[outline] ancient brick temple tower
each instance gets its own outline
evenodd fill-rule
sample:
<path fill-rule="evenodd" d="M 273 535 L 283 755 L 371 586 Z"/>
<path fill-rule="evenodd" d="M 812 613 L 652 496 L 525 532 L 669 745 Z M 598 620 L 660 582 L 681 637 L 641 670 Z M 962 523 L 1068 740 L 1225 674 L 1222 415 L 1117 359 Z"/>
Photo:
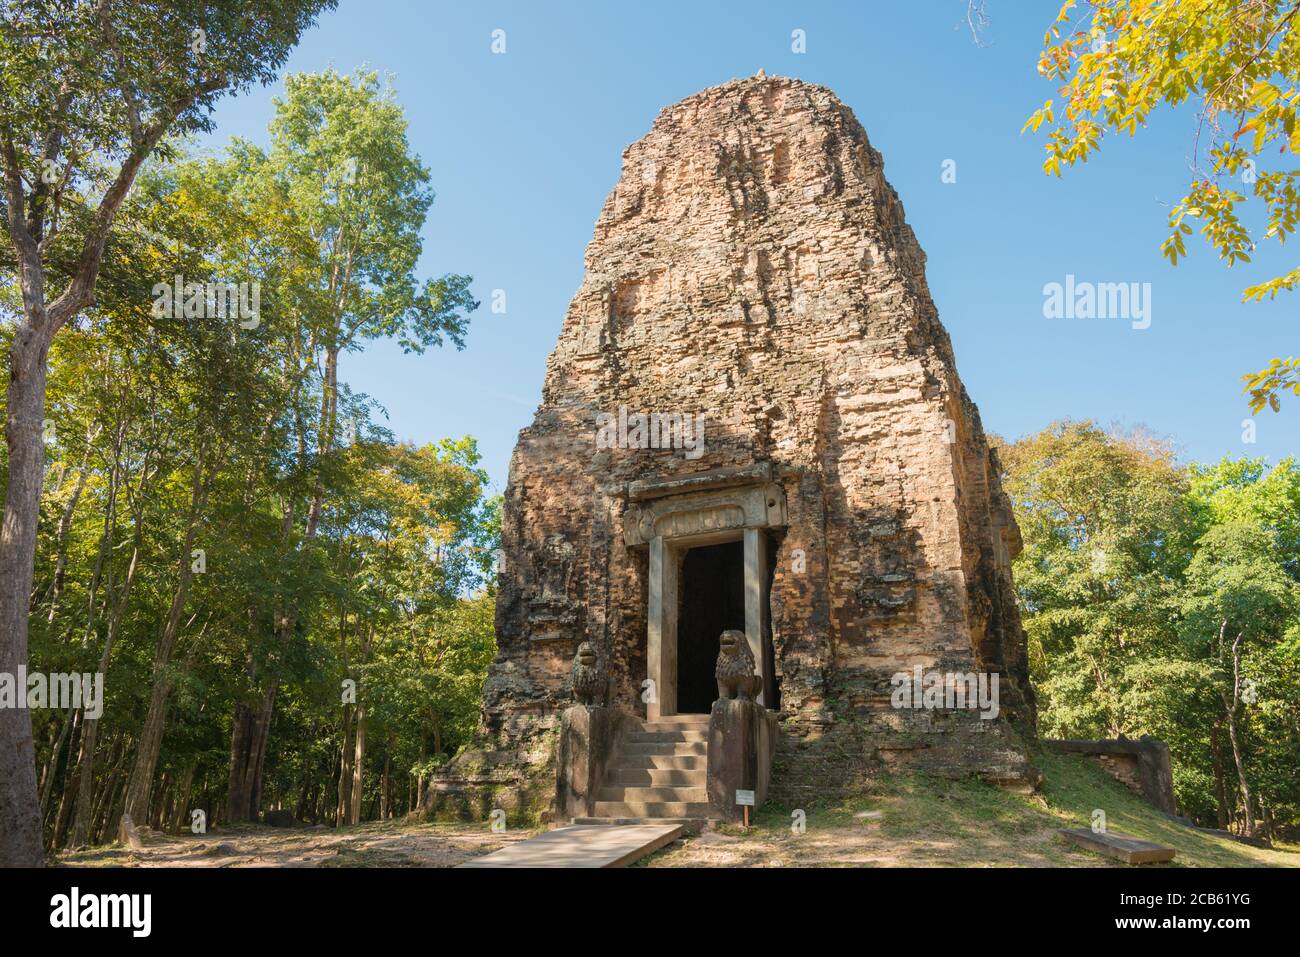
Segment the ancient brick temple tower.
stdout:
<path fill-rule="evenodd" d="M 590 641 L 608 678 L 605 704 L 644 718 L 710 711 L 720 631 L 744 630 L 762 676 L 761 702 L 780 716 L 770 795 L 790 802 L 832 797 L 898 765 L 1024 784 L 1036 776 L 1024 753 L 1036 719 L 1009 565 L 1021 541 L 977 412 L 958 378 L 951 345 L 927 290 L 924 255 L 860 123 L 829 89 L 762 74 L 705 90 L 662 111 L 649 133 L 625 151 L 620 179 L 604 205 L 585 255 L 586 270 L 548 364 L 541 406 L 514 451 L 505 506 L 497 624 L 499 652 L 484 689 L 481 741 L 435 780 L 426 798 L 432 811 L 483 811 L 491 805 L 543 809 L 554 794 L 555 731 L 559 713 L 574 701 L 569 670 L 579 642 Z M 906 709 L 891 705 L 892 675 L 923 672 L 999 674 L 1000 714 L 988 721 L 969 709 Z"/>

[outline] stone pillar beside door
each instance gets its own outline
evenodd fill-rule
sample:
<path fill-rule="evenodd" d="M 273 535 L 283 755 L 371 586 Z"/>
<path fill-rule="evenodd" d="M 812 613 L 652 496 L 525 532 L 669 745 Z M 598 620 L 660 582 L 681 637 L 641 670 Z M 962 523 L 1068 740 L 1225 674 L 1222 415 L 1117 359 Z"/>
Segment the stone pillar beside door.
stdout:
<path fill-rule="evenodd" d="M 664 715 L 676 714 L 678 579 L 680 567 L 680 556 L 672 546 L 666 543 L 662 535 L 657 535 L 650 542 L 647 656 L 651 695 L 647 701 L 647 717 L 653 721 Z"/>
<path fill-rule="evenodd" d="M 767 538 L 763 531 L 757 528 L 745 528 L 743 537 L 744 549 L 745 630 L 748 644 L 755 662 L 755 670 L 762 678 L 761 689 L 756 702 L 767 707 L 771 698 L 772 678 L 767 657 L 764 652 L 764 642 L 768 621 L 768 603 L 766 591 L 767 572 Z"/>

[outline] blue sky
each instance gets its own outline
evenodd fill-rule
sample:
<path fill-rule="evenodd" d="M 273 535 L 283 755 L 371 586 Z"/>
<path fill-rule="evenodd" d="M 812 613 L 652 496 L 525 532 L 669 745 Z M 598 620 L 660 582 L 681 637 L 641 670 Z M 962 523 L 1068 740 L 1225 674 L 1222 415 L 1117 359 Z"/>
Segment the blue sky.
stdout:
<path fill-rule="evenodd" d="M 1257 442 L 1244 444 L 1239 374 L 1296 351 L 1299 293 L 1264 304 L 1240 304 L 1241 288 L 1296 265 L 1283 251 L 1262 247 L 1253 264 L 1228 270 L 1199 238 L 1188 238 L 1190 258 L 1173 269 L 1158 255 L 1168 210 L 1185 192 L 1196 120 L 1190 111 L 1165 112 L 1135 139 L 1108 137 L 1100 154 L 1057 180 L 1041 173 L 1042 137 L 1019 133 L 1027 115 L 1055 92 L 1034 70 L 1042 36 L 1059 4 L 988 0 L 991 24 L 978 47 L 963 23 L 965 0 L 852 3 L 680 3 L 449 3 L 344 0 L 299 42 L 285 72 L 366 66 L 389 73 L 409 118 L 411 143 L 429 169 L 438 195 L 425 229 L 424 274 L 469 273 L 479 300 L 466 347 L 410 356 L 383 342 L 343 359 L 342 377 L 386 406 L 396 436 L 418 442 L 467 434 L 477 437 L 493 482 L 503 490 L 516 432 L 530 421 L 540 395 L 545 363 L 582 274 L 582 256 L 600 207 L 618 177 L 623 148 L 646 133 L 660 109 L 705 87 L 763 70 L 829 86 L 861 120 L 926 252 L 931 291 L 954 345 L 960 373 L 989 430 L 1014 439 L 1066 416 L 1147 428 L 1174 439 L 1187 459 L 1291 454 L 1300 435 L 1300 402 L 1256 417 Z M 1151 283 L 1151 326 L 1138 331 L 1125 321 L 1051 321 L 1043 317 L 1043 286 L 1071 274 L 1081 281 Z M 264 143 L 278 85 L 219 102 L 216 143 L 237 135 Z M 493 289 L 506 290 L 507 313 L 489 312 Z M 506 54 L 490 52 L 495 29 L 505 30 Z M 806 34 L 806 54 L 790 50 L 795 28 Z M 945 160 L 955 161 L 956 183 L 941 181 Z"/>

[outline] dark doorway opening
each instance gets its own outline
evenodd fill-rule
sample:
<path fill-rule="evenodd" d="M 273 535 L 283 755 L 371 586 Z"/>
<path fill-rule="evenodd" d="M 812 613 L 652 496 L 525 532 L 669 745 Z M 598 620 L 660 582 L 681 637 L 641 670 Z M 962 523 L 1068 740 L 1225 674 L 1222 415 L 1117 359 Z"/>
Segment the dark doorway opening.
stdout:
<path fill-rule="evenodd" d="M 677 709 L 679 713 L 709 713 L 717 694 L 715 668 L 721 632 L 728 629 L 745 630 L 744 571 L 744 549 L 742 540 L 715 545 L 692 548 L 685 554 L 679 580 L 680 601 L 677 628 Z"/>

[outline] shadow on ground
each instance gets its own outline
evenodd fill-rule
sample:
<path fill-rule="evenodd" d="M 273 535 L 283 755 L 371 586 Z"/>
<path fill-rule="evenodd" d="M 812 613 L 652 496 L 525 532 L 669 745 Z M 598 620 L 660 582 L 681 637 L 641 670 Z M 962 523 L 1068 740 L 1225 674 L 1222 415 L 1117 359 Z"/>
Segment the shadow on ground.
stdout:
<path fill-rule="evenodd" d="M 277 828 L 255 825 L 224 827 L 204 835 L 146 835 L 143 849 L 130 849 L 117 846 L 62 853 L 55 863 L 64 866 L 221 867 L 452 867 L 534 835 L 536 831 L 516 829 L 494 834 L 487 824 L 416 824 L 392 820 L 338 829 L 322 827 Z"/>
<path fill-rule="evenodd" d="M 979 781 L 953 781 L 917 775 L 883 777 L 870 792 L 843 802 L 798 809 L 769 806 L 760 810 L 747 833 L 730 825 L 679 840 L 640 862 L 650 867 L 849 867 L 1126 866 L 1058 841 L 1060 828 L 1089 826 L 1095 809 L 1105 810 L 1108 828 L 1176 848 L 1177 858 L 1169 866 L 1300 866 L 1300 847 L 1258 848 L 1185 826 L 1166 817 L 1081 756 L 1044 752 L 1035 759 L 1045 775 L 1040 794 L 1019 795 Z M 494 833 L 486 823 L 424 823 L 392 821 L 339 829 L 316 827 L 282 829 L 251 825 L 223 828 L 206 835 L 147 835 L 144 849 L 98 848 L 61 854 L 55 863 L 65 866 L 262 867 L 452 867 L 540 833 L 523 828 Z M 792 813 L 803 809 L 807 827 L 803 834 L 791 833 Z"/>

